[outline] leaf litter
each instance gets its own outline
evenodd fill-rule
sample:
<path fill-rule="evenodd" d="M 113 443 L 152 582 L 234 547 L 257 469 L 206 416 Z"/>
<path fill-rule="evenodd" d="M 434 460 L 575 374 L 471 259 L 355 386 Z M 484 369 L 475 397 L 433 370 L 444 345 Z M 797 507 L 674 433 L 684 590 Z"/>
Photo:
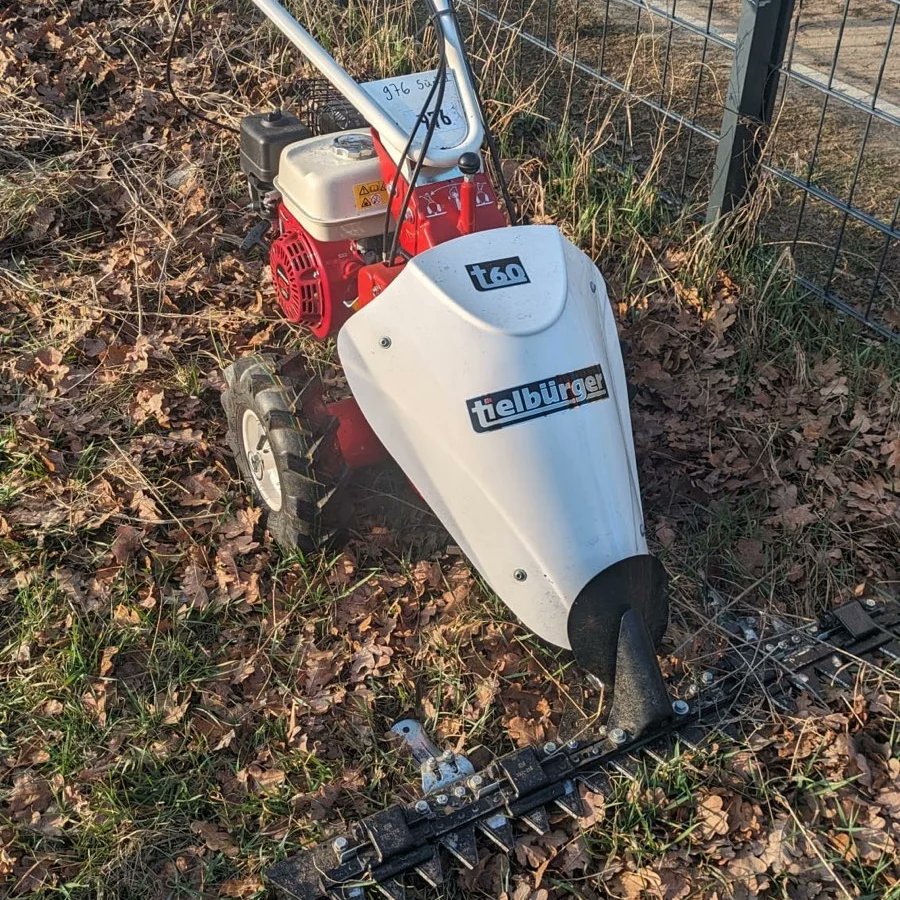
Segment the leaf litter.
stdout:
<path fill-rule="evenodd" d="M 0 877 L 8 893 L 137 896 L 261 896 L 264 865 L 378 807 L 387 795 L 408 796 L 414 769 L 385 734 L 394 718 L 416 713 L 444 744 L 498 752 L 549 739 L 599 706 L 565 654 L 539 645 L 484 591 L 444 532 L 392 470 L 362 480 L 355 531 L 340 555 L 287 559 L 273 547 L 225 452 L 219 367 L 235 355 L 302 343 L 303 337 L 279 319 L 263 264 L 220 253 L 213 238 L 247 228 L 234 141 L 188 121 L 166 94 L 159 49 L 171 27 L 167 5 L 151 0 L 140 13 L 106 0 L 75 0 L 61 8 L 28 1 L 0 10 L 0 340 L 0 587 L 5 697 L 0 706 Z M 648 528 L 674 577 L 673 646 L 711 583 L 727 596 L 762 578 L 758 603 L 804 615 L 898 581 L 897 490 L 900 450 L 896 381 L 876 353 L 847 354 L 785 338 L 769 341 L 755 287 L 720 269 L 703 285 L 691 278 L 688 250 L 650 241 L 667 276 L 653 290 L 625 290 L 615 243 L 598 252 L 617 302 L 634 394 L 632 409 Z M 762 720 L 750 748 L 715 747 L 592 799 L 585 832 L 561 824 L 515 848 L 515 863 L 490 855 L 460 881 L 470 896 L 550 900 L 560 897 L 797 897 L 890 896 L 897 892 L 900 809 L 896 684 L 874 682 L 840 694 L 830 715 L 810 704 L 790 720 Z M 265 108 L 279 82 L 242 49 L 246 22 L 233 12 L 217 11 L 194 22 L 195 40 L 178 46 L 175 77 L 223 99 L 242 91 L 234 108 Z M 341 382 L 327 349 L 311 348 L 329 382 Z"/>

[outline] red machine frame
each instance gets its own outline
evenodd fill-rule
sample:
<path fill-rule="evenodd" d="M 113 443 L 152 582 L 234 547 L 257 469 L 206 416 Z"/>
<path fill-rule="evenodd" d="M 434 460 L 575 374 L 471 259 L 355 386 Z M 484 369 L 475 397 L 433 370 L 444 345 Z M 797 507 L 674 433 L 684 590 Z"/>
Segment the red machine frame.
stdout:
<path fill-rule="evenodd" d="M 496 193 L 487 173 L 481 172 L 471 176 L 461 176 L 414 187 L 397 242 L 405 258 L 361 266 L 357 273 L 358 294 L 351 311 L 357 311 L 378 296 L 403 269 L 406 259 L 452 239 L 474 232 L 503 227 L 509 224 L 499 207 Z M 338 420 L 336 447 L 348 468 L 354 469 L 372 465 L 387 458 L 386 452 L 367 422 L 354 398 L 349 397 L 325 406 L 327 411 Z M 372 133 L 384 183 L 391 184 L 397 173 L 397 168 L 373 129 Z M 400 214 L 408 184 L 400 173 L 390 212 L 396 222 Z M 320 340 L 335 333 L 346 317 L 339 317 L 328 331 L 314 327 L 313 334 Z"/>

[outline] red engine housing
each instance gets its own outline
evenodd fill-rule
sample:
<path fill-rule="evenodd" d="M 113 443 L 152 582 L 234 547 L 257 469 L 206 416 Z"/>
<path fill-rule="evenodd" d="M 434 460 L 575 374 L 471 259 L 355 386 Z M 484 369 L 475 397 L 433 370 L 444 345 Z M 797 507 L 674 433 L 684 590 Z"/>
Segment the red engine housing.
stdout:
<path fill-rule="evenodd" d="M 322 242 L 312 237 L 281 202 L 277 211 L 278 235 L 269 247 L 269 259 L 273 283 L 278 301 L 287 319 L 308 326 L 317 338 L 323 338 L 336 333 L 353 310 L 347 305 L 357 298 L 357 273 L 364 263 L 355 250 L 351 241 Z"/>

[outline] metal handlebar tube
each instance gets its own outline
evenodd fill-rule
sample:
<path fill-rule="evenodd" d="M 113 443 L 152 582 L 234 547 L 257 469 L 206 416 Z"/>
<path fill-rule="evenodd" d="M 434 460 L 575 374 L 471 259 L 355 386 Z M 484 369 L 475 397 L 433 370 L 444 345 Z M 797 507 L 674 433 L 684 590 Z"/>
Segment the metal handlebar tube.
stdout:
<path fill-rule="evenodd" d="M 255 5 L 322 74 L 344 98 L 354 106 L 378 134 L 395 163 L 402 165 L 401 155 L 409 137 L 395 120 L 342 68 L 301 24 L 276 0 L 252 0 Z M 460 156 L 466 152 L 479 152 L 484 139 L 484 126 L 477 98 L 466 63 L 465 51 L 454 16 L 442 14 L 452 11 L 451 0 L 429 0 L 444 36 L 447 68 L 454 76 L 462 103 L 467 125 L 467 135 L 458 145 L 450 148 L 429 147 L 424 157 L 424 166 L 436 169 L 448 169 L 456 166 Z M 408 156 L 414 161 L 418 161 L 421 149 L 414 144 Z"/>

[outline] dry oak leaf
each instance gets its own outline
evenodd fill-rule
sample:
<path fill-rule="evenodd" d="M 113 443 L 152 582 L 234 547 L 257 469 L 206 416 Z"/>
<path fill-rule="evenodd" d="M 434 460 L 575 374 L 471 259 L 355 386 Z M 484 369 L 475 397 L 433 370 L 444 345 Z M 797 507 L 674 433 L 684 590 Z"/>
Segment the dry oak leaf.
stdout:
<path fill-rule="evenodd" d="M 189 707 L 192 696 L 192 691 L 185 692 L 180 702 L 178 692 L 174 691 L 160 692 L 157 696 L 153 705 L 153 711 L 157 714 L 162 714 L 162 725 L 174 725 L 179 723 L 184 717 Z"/>
<path fill-rule="evenodd" d="M 132 526 L 124 524 L 117 528 L 115 537 L 111 546 L 111 552 L 117 564 L 122 565 L 135 554 L 141 545 L 143 533 Z"/>
<path fill-rule="evenodd" d="M 230 879 L 224 882 L 219 886 L 218 893 L 220 897 L 239 898 L 246 898 L 250 897 L 264 889 L 264 885 L 261 879 L 257 876 L 246 876 L 246 877 Z"/>
<path fill-rule="evenodd" d="M 220 852 L 229 857 L 236 857 L 240 851 L 229 834 L 214 823 L 199 821 L 193 821 L 190 827 L 192 832 L 202 838 L 208 849 Z"/>
<path fill-rule="evenodd" d="M 155 390 L 148 387 L 138 389 L 131 407 L 131 417 L 134 423 L 139 425 L 151 418 L 155 418 L 159 425 L 165 427 L 171 423 L 167 411 L 164 407 L 165 397 L 163 389 Z"/>
<path fill-rule="evenodd" d="M 703 839 L 707 840 L 717 835 L 722 836 L 729 833 L 728 815 L 724 807 L 724 801 L 722 797 L 716 794 L 711 794 L 699 802 L 697 809 L 697 816 L 698 832 Z"/>
<path fill-rule="evenodd" d="M 634 872 L 626 871 L 620 874 L 617 879 L 621 887 L 623 900 L 642 900 L 649 897 L 663 897 L 663 888 L 661 876 L 651 868 L 643 868 Z"/>
<path fill-rule="evenodd" d="M 265 769 L 257 763 L 253 763 L 247 767 L 239 771 L 236 776 L 238 781 L 248 789 L 262 793 L 270 793 L 277 790 L 287 777 L 285 771 L 278 769 Z"/>

